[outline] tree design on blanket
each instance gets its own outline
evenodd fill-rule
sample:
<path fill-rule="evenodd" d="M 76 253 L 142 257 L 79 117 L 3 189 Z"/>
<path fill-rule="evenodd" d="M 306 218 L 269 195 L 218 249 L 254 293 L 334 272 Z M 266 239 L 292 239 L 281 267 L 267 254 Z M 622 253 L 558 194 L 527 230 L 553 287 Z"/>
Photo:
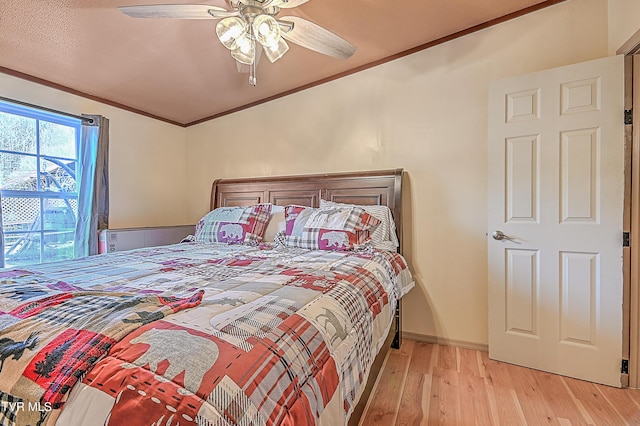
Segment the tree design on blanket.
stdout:
<path fill-rule="evenodd" d="M 42 377 L 49 378 L 51 377 L 51 373 L 55 371 L 56 367 L 64 357 L 64 355 L 71 346 L 73 340 L 66 340 L 63 344 L 57 347 L 50 352 L 46 352 L 44 359 L 35 363 L 34 373 L 38 374 L 38 378 Z"/>

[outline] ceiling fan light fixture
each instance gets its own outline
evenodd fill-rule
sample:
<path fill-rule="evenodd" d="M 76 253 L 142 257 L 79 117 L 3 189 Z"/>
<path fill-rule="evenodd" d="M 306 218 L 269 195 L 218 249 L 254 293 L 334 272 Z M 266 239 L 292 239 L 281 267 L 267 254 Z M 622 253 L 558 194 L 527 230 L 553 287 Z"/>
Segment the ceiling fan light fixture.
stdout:
<path fill-rule="evenodd" d="M 166 4 L 127 6 L 118 7 L 123 14 L 138 18 L 214 19 L 221 19 L 216 26 L 216 34 L 220 42 L 231 52 L 231 56 L 235 59 L 239 70 L 249 69 L 249 85 L 256 86 L 256 67 L 263 49 L 269 61 L 273 63 L 281 58 L 289 49 L 287 42 L 296 44 L 305 48 L 340 59 L 346 59 L 352 56 L 356 48 L 345 40 L 324 28 L 306 19 L 296 16 L 285 16 L 276 19 L 282 9 L 290 9 L 304 4 L 310 0 L 224 0 L 229 7 L 225 8 L 203 4 Z"/>
<path fill-rule="evenodd" d="M 245 34 L 237 40 L 238 47 L 231 51 L 231 56 L 239 62 L 249 65 L 253 64 L 255 60 L 255 56 L 256 51 L 255 46 L 255 41 L 253 40 Z"/>
<path fill-rule="evenodd" d="M 228 17 L 221 20 L 216 26 L 216 33 L 220 41 L 227 49 L 232 50 L 236 49 L 240 40 L 246 35 L 247 29 L 247 25 L 244 20 L 237 17 Z"/>
<path fill-rule="evenodd" d="M 279 43 L 280 35 L 280 26 L 274 17 L 266 14 L 260 14 L 255 17 L 252 23 L 253 34 L 258 42 L 265 47 L 272 45 L 276 45 Z"/>
<path fill-rule="evenodd" d="M 265 45 L 263 49 L 265 54 L 271 63 L 273 63 L 282 57 L 289 49 L 289 47 L 285 40 L 280 37 L 277 43 L 270 45 L 266 46 Z"/>

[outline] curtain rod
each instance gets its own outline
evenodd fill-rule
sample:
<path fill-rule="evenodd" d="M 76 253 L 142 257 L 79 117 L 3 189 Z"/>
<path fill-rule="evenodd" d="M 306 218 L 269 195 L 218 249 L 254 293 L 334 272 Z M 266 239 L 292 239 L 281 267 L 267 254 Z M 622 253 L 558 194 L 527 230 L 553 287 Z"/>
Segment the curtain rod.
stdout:
<path fill-rule="evenodd" d="M 78 119 L 89 124 L 93 124 L 95 119 L 79 115 L 69 113 L 33 104 L 4 97 L 0 96 L 0 101 L 4 101 L 32 108 L 40 109 L 45 111 L 62 115 Z"/>

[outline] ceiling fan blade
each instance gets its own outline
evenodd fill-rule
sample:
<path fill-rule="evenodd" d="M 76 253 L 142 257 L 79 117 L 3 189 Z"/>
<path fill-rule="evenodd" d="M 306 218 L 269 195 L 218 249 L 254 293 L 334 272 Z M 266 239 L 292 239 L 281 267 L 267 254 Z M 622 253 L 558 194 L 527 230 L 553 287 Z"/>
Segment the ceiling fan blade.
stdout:
<path fill-rule="evenodd" d="M 137 18 L 164 18 L 187 19 L 215 19 L 238 15 L 238 11 L 228 11 L 220 7 L 207 5 L 183 4 L 163 4 L 159 5 L 151 5 L 125 6 L 119 7 L 119 10 L 126 15 Z"/>
<path fill-rule="evenodd" d="M 309 1 L 310 0 L 274 0 L 269 3 L 269 6 L 276 6 L 284 9 L 297 7 Z"/>
<path fill-rule="evenodd" d="M 286 16 L 279 19 L 287 24 L 294 24 L 290 30 L 283 30 L 281 34 L 283 38 L 304 47 L 315 51 L 324 54 L 341 59 L 346 59 L 352 56 L 356 49 L 356 47 L 340 37 L 325 29 L 311 22 L 299 17 L 293 16 Z"/>

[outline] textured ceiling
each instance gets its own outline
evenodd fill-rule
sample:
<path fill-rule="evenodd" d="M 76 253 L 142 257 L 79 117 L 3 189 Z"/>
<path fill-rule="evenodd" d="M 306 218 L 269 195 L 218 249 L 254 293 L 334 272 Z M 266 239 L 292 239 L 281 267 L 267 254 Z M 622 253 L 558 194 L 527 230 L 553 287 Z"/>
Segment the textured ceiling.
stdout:
<path fill-rule="evenodd" d="M 313 0 L 296 8 L 282 11 L 279 15 L 296 15 L 309 20 L 337 34 L 357 47 L 356 53 L 347 60 L 335 59 L 292 44 L 288 53 L 273 65 L 263 58 L 257 68 L 258 87 L 248 86 L 247 74 L 237 73 L 235 62 L 214 35 L 216 20 L 135 19 L 122 14 L 116 7 L 127 5 L 167 3 L 199 3 L 195 1 L 125 0 L 1 0 L 0 5 L 0 71 L 42 81 L 47 84 L 181 125 L 187 125 L 286 94 L 385 60 L 444 38 L 556 3 L 562 0 L 394 0 Z M 215 0 L 202 3 L 225 7 L 224 0 Z"/>

